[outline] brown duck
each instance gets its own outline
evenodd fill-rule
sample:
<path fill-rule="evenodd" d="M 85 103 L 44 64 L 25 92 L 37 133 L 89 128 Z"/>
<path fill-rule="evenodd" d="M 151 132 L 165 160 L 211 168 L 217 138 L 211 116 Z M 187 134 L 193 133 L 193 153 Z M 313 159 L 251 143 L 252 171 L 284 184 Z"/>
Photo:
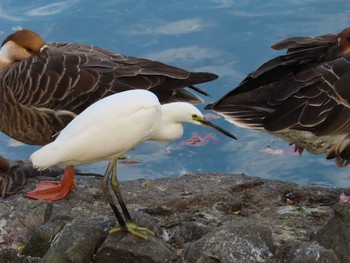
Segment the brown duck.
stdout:
<path fill-rule="evenodd" d="M 277 50 L 287 49 L 286 54 L 279 56 L 268 61 L 251 73 L 234 89 L 214 103 L 207 105 L 205 109 L 213 109 L 222 115 L 229 121 L 238 126 L 267 132 L 279 136 L 289 143 L 295 144 L 300 153 L 305 148 L 311 153 L 325 153 L 328 159 L 335 158 L 337 166 L 345 166 L 349 164 L 350 158 L 350 27 L 337 34 L 330 34 L 313 37 L 294 37 L 282 40 L 271 47 Z"/>
<path fill-rule="evenodd" d="M 118 54 L 104 49 L 92 46 L 65 42 L 47 43 L 36 33 L 30 30 L 21 30 L 10 35 L 3 41 L 0 51 L 0 131 L 17 140 L 27 144 L 44 145 L 54 140 L 54 136 L 59 132 L 77 115 L 90 105 L 102 98 L 115 93 L 131 89 L 146 89 L 154 92 L 162 103 L 174 101 L 185 101 L 193 104 L 202 102 L 200 98 L 195 94 L 191 90 L 207 95 L 205 92 L 194 86 L 194 85 L 216 79 L 218 76 L 212 73 L 198 72 L 193 73 L 180 68 L 167 65 L 160 62 Z M 29 193 L 29 197 L 40 199 L 47 199 L 46 193 L 50 192 L 50 200 L 56 200 L 64 197 L 75 184 L 72 175 L 66 176 L 66 172 L 59 185 L 39 185 L 38 191 Z"/>

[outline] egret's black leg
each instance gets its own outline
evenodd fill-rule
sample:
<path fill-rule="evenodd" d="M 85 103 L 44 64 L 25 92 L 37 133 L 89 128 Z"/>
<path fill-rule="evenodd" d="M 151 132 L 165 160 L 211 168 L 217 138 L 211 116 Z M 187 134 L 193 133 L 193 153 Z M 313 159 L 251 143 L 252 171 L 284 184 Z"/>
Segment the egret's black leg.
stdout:
<path fill-rule="evenodd" d="M 109 181 L 112 174 L 113 166 L 114 166 L 114 162 L 110 161 L 106 170 L 105 175 L 102 181 L 102 189 L 113 211 L 121 228 L 123 229 L 127 229 L 126 224 L 124 219 L 120 213 L 117 207 L 113 201 L 109 191 Z"/>
<path fill-rule="evenodd" d="M 128 211 L 124 201 L 120 192 L 119 187 L 117 176 L 117 162 L 114 162 L 113 167 L 111 173 L 111 182 L 112 188 L 117 198 L 124 215 L 126 223 L 127 222 L 133 223 L 129 212 Z"/>
<path fill-rule="evenodd" d="M 136 236 L 142 238 L 146 240 L 148 239 L 146 236 L 141 234 L 135 231 L 142 231 L 154 236 L 154 232 L 146 228 L 135 225 L 132 221 L 131 217 L 123 200 L 119 189 L 116 168 L 117 170 L 117 162 L 115 161 L 112 167 L 111 176 L 111 180 L 112 188 L 117 198 L 125 217 L 125 219 L 127 231 Z M 112 233 L 117 232 L 125 229 L 119 228 L 121 229 L 113 229 L 108 233 Z"/>

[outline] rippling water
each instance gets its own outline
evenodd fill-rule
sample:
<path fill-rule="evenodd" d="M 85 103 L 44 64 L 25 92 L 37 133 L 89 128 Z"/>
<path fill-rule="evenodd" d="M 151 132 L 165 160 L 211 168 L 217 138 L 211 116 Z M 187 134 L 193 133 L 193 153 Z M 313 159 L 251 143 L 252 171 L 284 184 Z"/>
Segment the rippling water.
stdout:
<path fill-rule="evenodd" d="M 221 79 L 199 86 L 212 95 L 212 98 L 204 98 L 206 103 L 217 99 L 237 85 L 245 75 L 270 58 L 279 54 L 269 48 L 274 42 L 287 37 L 299 35 L 315 35 L 338 32 L 349 25 L 350 2 L 346 1 L 300 0 L 283 1 L 213 0 L 153 1 L 127 0 L 93 1 L 89 0 L 49 1 L 23 1 L 2 0 L 0 4 L 0 40 L 20 28 L 28 28 L 38 32 L 49 42 L 62 41 L 76 42 L 96 45 L 120 53 L 158 60 L 194 71 L 210 71 L 218 74 Z M 292 148 L 282 141 L 266 134 L 235 127 L 221 119 L 215 119 L 214 122 L 232 131 L 240 140 L 234 141 L 217 134 L 201 147 L 192 147 L 180 142 L 191 138 L 193 132 L 199 132 L 200 136 L 206 137 L 210 131 L 189 125 L 185 125 L 186 132 L 183 138 L 170 144 L 147 142 L 128 153 L 130 160 L 139 160 L 143 164 L 123 167 L 119 170 L 120 180 L 140 178 L 156 178 L 177 176 L 184 173 L 215 172 L 245 173 L 251 175 L 267 178 L 281 179 L 301 183 L 323 183 L 346 187 L 350 187 L 350 172 L 349 168 L 337 169 L 332 161 L 326 161 L 323 155 L 318 156 L 305 154 L 301 157 L 292 152 Z M 0 133 L 0 154 L 12 159 L 27 158 L 37 147 L 19 144 Z M 83 167 L 85 171 L 104 173 L 105 162 Z"/>

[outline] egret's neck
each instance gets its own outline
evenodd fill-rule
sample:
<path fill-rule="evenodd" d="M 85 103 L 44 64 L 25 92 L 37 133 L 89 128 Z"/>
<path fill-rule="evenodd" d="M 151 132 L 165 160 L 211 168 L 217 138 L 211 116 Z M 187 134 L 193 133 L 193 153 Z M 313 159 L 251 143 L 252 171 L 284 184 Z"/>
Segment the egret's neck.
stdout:
<path fill-rule="evenodd" d="M 167 127 L 161 127 L 156 130 L 155 131 L 151 139 L 153 140 L 162 141 L 171 141 L 175 140 L 179 138 L 183 135 L 183 127 L 181 123 L 170 123 L 172 124 L 165 126 Z M 165 123 L 167 122 L 163 122 L 161 123 Z"/>
<path fill-rule="evenodd" d="M 171 141 L 175 140 L 179 138 L 183 135 L 183 128 L 182 121 L 177 118 L 178 114 L 176 114 L 178 110 L 175 106 L 175 103 L 170 103 L 172 104 L 168 104 L 162 105 L 162 115 L 159 124 L 152 134 L 151 139 L 161 141 Z"/>

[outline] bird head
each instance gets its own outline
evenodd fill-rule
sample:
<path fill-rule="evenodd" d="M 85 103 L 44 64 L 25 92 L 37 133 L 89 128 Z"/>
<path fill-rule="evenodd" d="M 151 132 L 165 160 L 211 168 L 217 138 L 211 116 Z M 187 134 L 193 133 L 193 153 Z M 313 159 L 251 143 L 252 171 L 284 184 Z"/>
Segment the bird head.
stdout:
<path fill-rule="evenodd" d="M 194 124 L 199 125 L 213 129 L 229 137 L 237 140 L 237 139 L 234 135 L 220 127 L 214 124 L 206 119 L 201 112 L 197 111 L 200 113 L 194 113 L 191 115 L 192 121 L 190 121 Z"/>
<path fill-rule="evenodd" d="M 0 53 L 0 58 L 7 60 L 12 63 L 13 62 L 22 60 L 26 59 L 30 57 L 35 53 L 40 52 L 46 46 L 46 42 L 42 39 L 40 35 L 30 30 L 20 30 L 8 36 L 3 42 L 1 46 Z"/>
<path fill-rule="evenodd" d="M 220 127 L 214 124 L 207 120 L 201 112 L 193 105 L 188 103 L 182 102 L 177 102 L 173 103 L 167 104 L 162 105 L 162 107 L 167 109 L 165 111 L 169 113 L 171 119 L 175 119 L 176 122 L 181 123 L 185 122 L 213 129 L 231 138 L 236 139 L 237 139 L 234 135 Z"/>

